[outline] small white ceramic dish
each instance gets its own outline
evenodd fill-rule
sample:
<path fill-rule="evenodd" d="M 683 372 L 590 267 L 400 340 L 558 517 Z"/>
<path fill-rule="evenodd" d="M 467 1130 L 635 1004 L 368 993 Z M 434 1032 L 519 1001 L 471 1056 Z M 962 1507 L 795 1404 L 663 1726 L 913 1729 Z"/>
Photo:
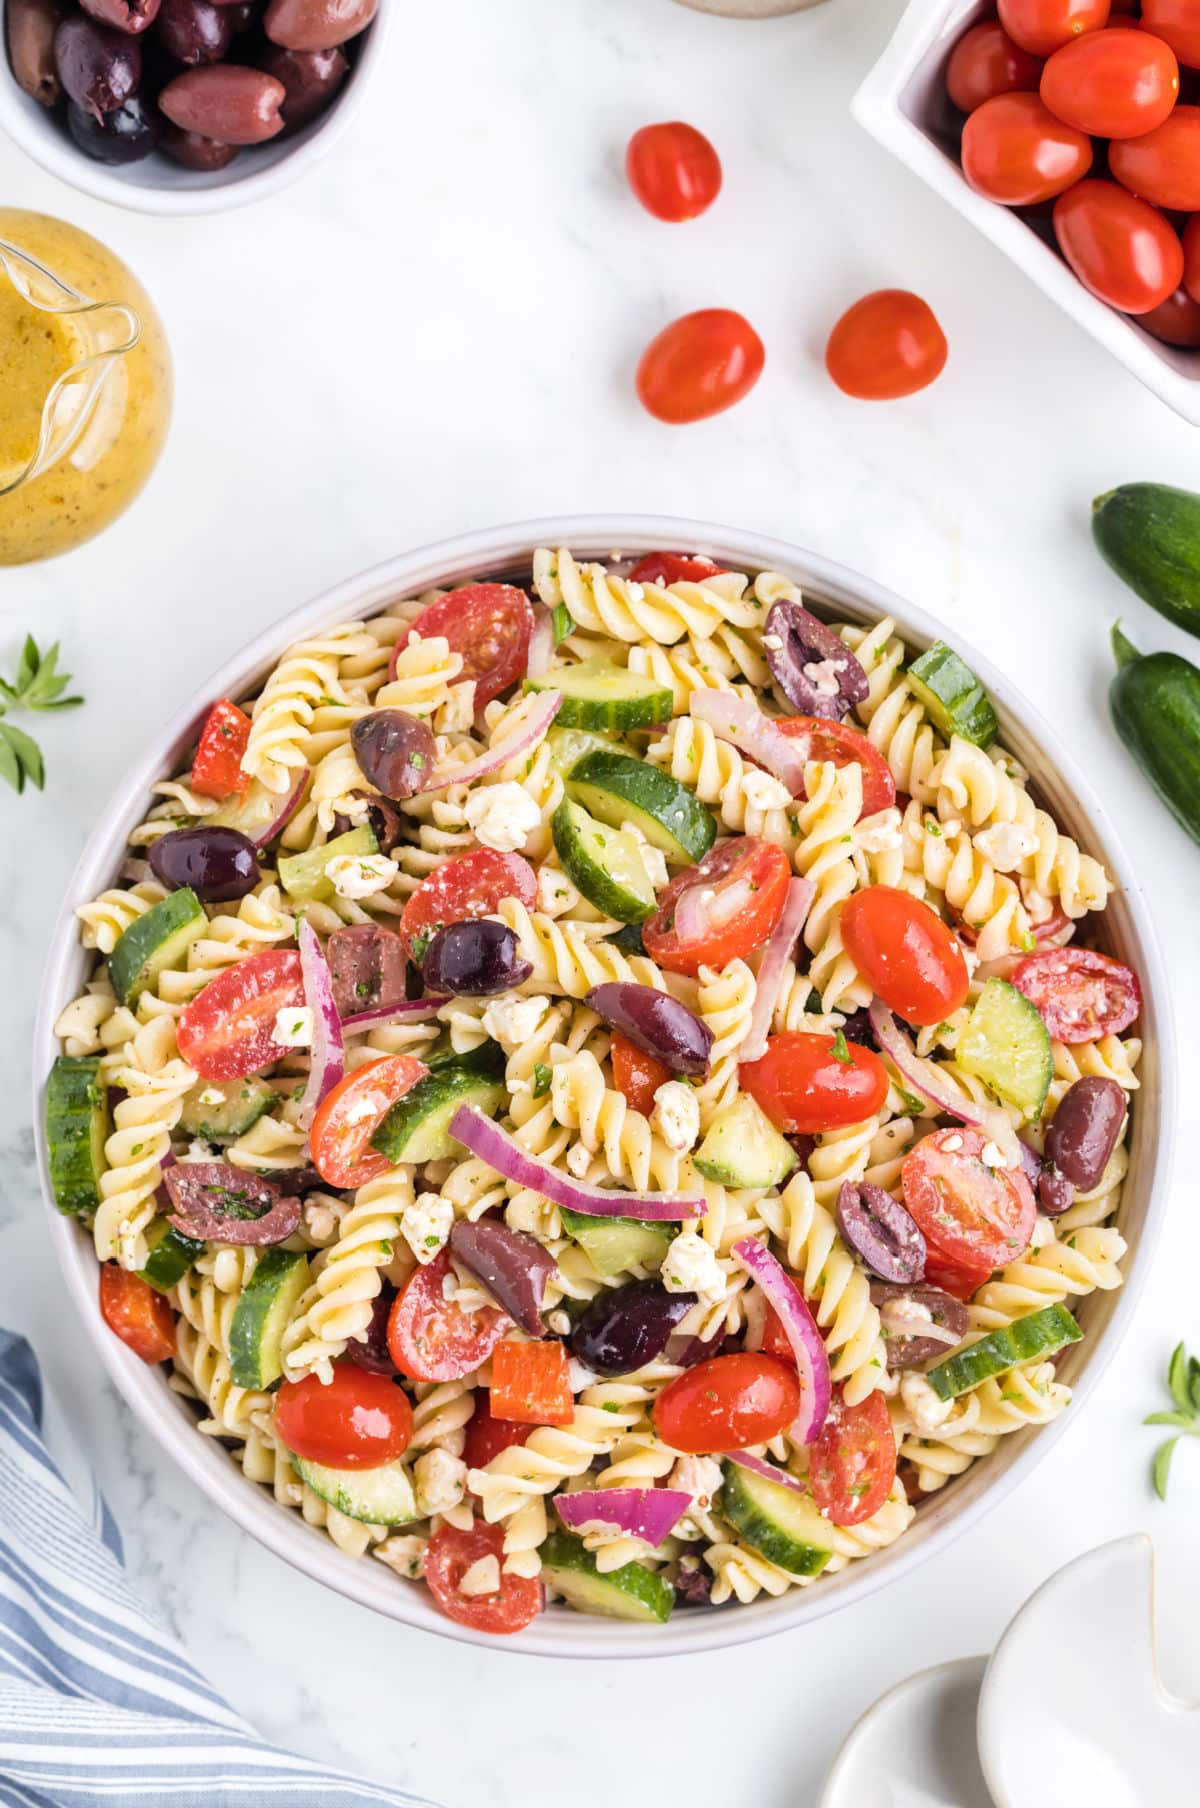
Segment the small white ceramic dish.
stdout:
<path fill-rule="evenodd" d="M 967 1808 L 994 1808 L 979 1765 L 975 1730 L 980 1688 L 988 1661 L 984 1656 L 947 1662 L 909 1678 L 881 1698 L 858 1721 L 843 1746 L 815 1808 Z"/>
<path fill-rule="evenodd" d="M 118 1390 L 147 1429 L 224 1512 L 299 1569 L 376 1611 L 445 1636 L 494 1647 L 496 1642 L 438 1614 L 426 1591 L 396 1578 L 368 1559 L 355 1560 L 247 1480 L 219 1446 L 197 1432 L 193 1416 L 159 1369 L 149 1369 L 105 1329 L 96 1308 L 96 1268 L 91 1236 L 54 1210 L 47 1176 L 42 1097 L 44 1079 L 58 1050 L 52 1027 L 63 1006 L 79 993 L 92 960 L 79 946 L 74 908 L 112 883 L 125 855 L 126 836 L 144 815 L 151 783 L 176 772 L 213 698 L 251 695 L 289 644 L 339 622 L 380 612 L 388 601 L 429 588 L 509 575 L 527 582 L 532 548 L 567 545 L 585 559 L 677 547 L 700 550 L 734 570 L 783 570 L 834 617 L 869 623 L 891 614 L 909 645 L 925 648 L 943 633 L 938 621 L 863 576 L 784 542 L 700 523 L 647 516 L 582 517 L 541 520 L 478 532 L 399 556 L 300 606 L 235 653 L 198 691 L 189 706 L 151 737 L 144 758 L 129 772 L 100 818 L 66 892 L 43 982 L 33 1053 L 34 1117 L 48 1226 L 72 1300 Z M 809 1588 L 714 1612 L 678 1612 L 666 1626 L 632 1626 L 553 1608 L 520 1635 L 499 1641 L 504 1649 L 560 1657 L 643 1657 L 731 1646 L 811 1622 L 912 1570 L 965 1532 L 1020 1481 L 1074 1421 L 1128 1326 L 1151 1263 L 1165 1197 L 1176 1086 L 1166 977 L 1146 905 L 1106 812 L 1052 730 L 1029 709 L 1016 685 L 955 632 L 954 643 L 988 688 L 997 706 L 1004 742 L 1031 773 L 1059 825 L 1107 863 L 1119 886 L 1105 914 L 1107 947 L 1139 972 L 1144 987 L 1144 1052 L 1121 1225 L 1130 1243 L 1124 1288 L 1087 1298 L 1080 1314 L 1089 1335 L 1069 1351 L 1060 1371 L 1077 1392 L 1073 1411 L 1040 1430 L 1006 1436 L 997 1452 L 924 1504 L 912 1528 L 895 1546 Z"/>
<path fill-rule="evenodd" d="M 235 208 L 279 192 L 334 147 L 361 108 L 378 76 L 398 0 L 383 0 L 377 18 L 354 44 L 351 71 L 330 108 L 300 131 L 242 151 L 226 169 L 212 172 L 189 171 L 157 151 L 139 162 L 122 167 L 108 166 L 87 156 L 71 138 L 60 108 L 49 112 L 19 89 L 6 60 L 0 57 L 0 128 L 41 167 L 75 188 L 98 199 L 139 212 L 161 215 L 200 215 Z"/>
<path fill-rule="evenodd" d="M 1037 285 L 1175 411 L 1194 424 L 1200 424 L 1200 351 L 1170 347 L 1090 294 L 1058 254 L 1015 211 L 989 201 L 971 189 L 962 174 L 957 155 L 957 115 L 945 95 L 944 68 L 954 43 L 971 24 L 995 11 L 985 0 L 912 0 L 883 55 L 853 98 L 852 111 L 864 128 L 1022 268 Z"/>

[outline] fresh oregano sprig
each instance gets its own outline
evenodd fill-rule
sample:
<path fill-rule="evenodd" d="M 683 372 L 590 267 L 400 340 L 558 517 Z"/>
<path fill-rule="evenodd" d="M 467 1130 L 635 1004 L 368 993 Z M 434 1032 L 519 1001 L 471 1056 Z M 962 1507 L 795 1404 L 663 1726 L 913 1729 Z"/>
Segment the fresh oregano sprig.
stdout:
<path fill-rule="evenodd" d="M 62 695 L 71 680 L 70 674 L 58 672 L 59 643 L 54 643 L 45 653 L 41 653 L 32 635 L 27 634 L 12 682 L 0 677 L 0 718 L 13 708 L 40 711 L 56 710 L 79 706 L 84 700 L 78 695 Z M 0 720 L 0 775 L 20 794 L 27 780 L 39 790 L 44 786 L 45 770 L 42 752 L 31 736 L 6 720 Z"/>
<path fill-rule="evenodd" d="M 1176 1428 L 1176 1435 L 1159 1446 L 1153 1461 L 1152 1474 L 1155 1491 L 1165 1501 L 1171 1462 L 1180 1436 L 1200 1436 L 1200 1360 L 1189 1356 L 1182 1341 L 1172 1353 L 1168 1369 L 1167 1382 L 1176 1410 L 1152 1413 L 1142 1422 L 1147 1425 L 1168 1426 Z"/>

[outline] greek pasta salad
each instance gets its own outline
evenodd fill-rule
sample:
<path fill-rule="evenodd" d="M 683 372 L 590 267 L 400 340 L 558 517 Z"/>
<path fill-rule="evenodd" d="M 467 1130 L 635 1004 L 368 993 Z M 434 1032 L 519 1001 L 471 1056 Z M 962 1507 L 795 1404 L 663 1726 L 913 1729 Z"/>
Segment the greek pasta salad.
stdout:
<path fill-rule="evenodd" d="M 924 1502 L 1015 1432 L 1050 1421 L 1070 1404 L 1057 1359 L 1079 1336 L 1077 1300 L 1121 1283 L 1118 1212 L 1137 1059 L 1138 976 L 1092 945 L 1111 884 L 1102 866 L 1060 831 L 1004 748 L 987 691 L 948 644 L 913 656 L 885 618 L 868 629 L 819 620 L 789 579 L 668 552 L 601 565 L 539 549 L 524 580 L 422 594 L 288 648 L 255 697 L 212 706 L 188 769 L 160 784 L 115 885 L 77 912 L 95 973 L 56 1023 L 63 1050 L 47 1083 L 47 1141 L 56 1203 L 92 1228 L 105 1323 L 147 1363 L 170 1363 L 172 1386 L 251 1479 L 345 1550 L 427 1584 L 440 1611 L 474 1629 L 512 1634 L 552 1601 L 642 1623 L 806 1586 L 899 1539 Z"/>

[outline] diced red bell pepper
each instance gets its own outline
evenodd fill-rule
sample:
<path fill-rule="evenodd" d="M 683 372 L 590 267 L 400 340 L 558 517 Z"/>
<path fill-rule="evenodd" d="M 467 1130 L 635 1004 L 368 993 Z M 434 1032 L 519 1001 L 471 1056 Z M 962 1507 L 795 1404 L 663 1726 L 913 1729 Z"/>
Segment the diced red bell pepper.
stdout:
<path fill-rule="evenodd" d="M 247 747 L 251 726 L 249 717 L 230 701 L 223 699 L 213 705 L 202 729 L 192 772 L 191 787 L 198 794 L 218 799 L 245 794 L 250 787 L 250 776 L 241 770 L 241 761 Z"/>
<path fill-rule="evenodd" d="M 537 1342 L 504 1342 L 498 1344 L 492 1354 L 490 1405 L 493 1418 L 535 1425 L 565 1425 L 571 1422 L 575 1411 L 565 1347 L 557 1341 Z"/>

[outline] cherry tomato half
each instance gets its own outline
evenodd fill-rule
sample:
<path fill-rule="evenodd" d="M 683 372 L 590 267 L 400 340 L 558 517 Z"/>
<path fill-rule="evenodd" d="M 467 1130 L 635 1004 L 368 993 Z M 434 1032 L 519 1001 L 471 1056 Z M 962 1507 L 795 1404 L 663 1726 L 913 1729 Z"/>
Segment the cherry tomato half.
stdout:
<path fill-rule="evenodd" d="M 985 20 L 966 32 L 952 51 L 946 70 L 946 85 L 950 100 L 962 112 L 968 114 L 988 100 L 1007 92 L 1037 92 L 1043 64 L 1041 60 L 1016 45 L 996 20 Z"/>
<path fill-rule="evenodd" d="M 504 1527 L 476 1522 L 468 1532 L 445 1524 L 433 1535 L 425 1552 L 423 1576 L 442 1614 L 475 1630 L 495 1635 L 510 1635 L 526 1628 L 542 1609 L 543 1591 L 538 1579 L 516 1576 L 504 1570 Z M 500 1582 L 496 1593 L 487 1595 L 463 1595 L 461 1589 L 462 1580 L 477 1563 L 489 1557 L 495 1558 Z"/>
<path fill-rule="evenodd" d="M 722 169 L 718 154 L 708 139 L 693 126 L 677 121 L 644 126 L 631 137 L 626 154 L 626 174 L 634 195 L 651 214 L 664 222 L 679 223 L 699 216 L 715 201 L 722 185 Z"/>
<path fill-rule="evenodd" d="M 446 860 L 410 895 L 400 919 L 399 930 L 408 957 L 419 965 L 434 934 L 448 924 L 494 914 L 502 900 L 514 897 L 530 910 L 537 902 L 537 880 L 531 864 L 519 855 L 481 847 Z"/>
<path fill-rule="evenodd" d="M 886 885 L 874 885 L 857 892 L 844 903 L 839 921 L 844 945 L 857 970 L 887 1006 L 913 1025 L 931 1025 L 942 1021 L 966 1001 L 970 979 L 962 947 L 950 927 L 927 904 L 908 893 Z"/>
<path fill-rule="evenodd" d="M 676 876 L 662 895 L 657 911 L 643 926 L 643 942 L 652 959 L 671 972 L 696 976 L 702 964 L 720 968 L 736 957 L 747 957 L 766 942 L 783 912 L 791 870 L 785 853 L 779 847 L 752 837 L 740 837 L 714 848 L 699 865 Z"/>
<path fill-rule="evenodd" d="M 904 290 L 880 290 L 863 297 L 845 312 L 834 327 L 827 344 L 825 358 L 827 371 L 838 388 L 855 399 L 888 400 L 909 396 L 931 385 L 944 369 L 948 355 L 947 340 L 931 308 L 921 297 Z"/>
<path fill-rule="evenodd" d="M 799 739 L 806 736 L 808 743 L 804 758 L 833 764 L 841 769 L 855 763 L 861 768 L 863 783 L 863 803 L 860 818 L 870 816 L 895 804 L 896 787 L 886 760 L 866 735 L 844 723 L 816 717 L 798 716 L 780 719 L 775 725 L 787 738 Z"/>
<path fill-rule="evenodd" d="M 1053 198 L 1087 175 L 1093 160 L 1092 142 L 1085 134 L 1055 118 L 1038 95 L 1012 92 L 987 102 L 968 118 L 963 131 L 961 152 L 963 173 L 970 185 L 987 198 L 1011 206 L 1030 205 Z"/>
<path fill-rule="evenodd" d="M 613 1031 L 610 1052 L 614 1083 L 632 1109 L 647 1117 L 653 1113 L 657 1088 L 672 1079 L 672 1071 L 663 1063 L 642 1049 L 618 1031 Z"/>
<path fill-rule="evenodd" d="M 1158 307 L 1137 317 L 1137 324 L 1164 343 L 1183 348 L 1200 348 L 1200 303 L 1191 296 L 1185 287 L 1181 286 Z"/>
<path fill-rule="evenodd" d="M 482 1365 L 511 1326 L 511 1320 L 498 1308 L 482 1307 L 468 1312 L 444 1297 L 443 1282 L 451 1272 L 448 1254 L 444 1250 L 433 1262 L 416 1270 L 393 1301 L 388 1324 L 388 1348 L 395 1366 L 404 1375 L 416 1381 L 456 1381 Z"/>
<path fill-rule="evenodd" d="M 534 1428 L 529 1424 L 495 1418 L 491 1411 L 488 1389 L 477 1389 L 474 1394 L 475 1406 L 473 1415 L 466 1427 L 463 1458 L 469 1469 L 483 1468 L 507 1448 L 524 1445 Z"/>
<path fill-rule="evenodd" d="M 300 953 L 289 949 L 269 949 L 246 957 L 216 975 L 185 1007 L 178 1021 L 179 1053 L 201 1078 L 222 1081 L 260 1073 L 290 1051 L 275 1042 L 275 1022 L 278 1012 L 305 1005 Z"/>
<path fill-rule="evenodd" d="M 1181 284 L 1184 265 L 1183 247 L 1169 221 L 1155 208 L 1117 184 L 1096 178 L 1081 182 L 1059 198 L 1054 207 L 1054 229 L 1063 255 L 1082 284 L 1095 296 L 1126 313 L 1140 315 L 1160 306 Z"/>
<path fill-rule="evenodd" d="M 199 794 L 217 799 L 246 794 L 250 785 L 250 775 L 241 770 L 241 761 L 247 746 L 251 727 L 250 718 L 229 700 L 223 699 L 213 705 L 202 728 L 191 776 L 191 788 Z"/>
<path fill-rule="evenodd" d="M 857 1042 L 846 1041 L 844 1054 L 835 1037 L 797 1030 L 768 1037 L 764 1056 L 739 1067 L 739 1086 L 753 1097 L 776 1128 L 787 1133 L 814 1135 L 862 1122 L 881 1109 L 888 1092 L 888 1075 L 876 1052 Z"/>
<path fill-rule="evenodd" d="M 413 1419 L 411 1404 L 400 1386 L 386 1376 L 361 1369 L 347 1362 L 334 1364 L 331 1381 L 324 1385 L 315 1373 L 297 1381 L 284 1381 L 276 1397 L 276 1423 L 281 1440 L 293 1454 L 304 1460 L 339 1469 L 365 1470 L 379 1468 L 403 1454 L 412 1439 Z"/>
<path fill-rule="evenodd" d="M 138 1356 L 148 1364 L 158 1364 L 172 1357 L 176 1350 L 175 1316 L 166 1298 L 138 1275 L 113 1264 L 104 1264 L 99 1270 L 99 1299 L 101 1314 L 110 1330 Z"/>
<path fill-rule="evenodd" d="M 413 621 L 407 634 L 399 639 L 390 665 L 393 676 L 400 651 L 415 634 L 425 638 L 441 636 L 464 658 L 459 681 L 475 680 L 475 708 L 480 710 L 525 673 L 534 621 L 531 604 L 525 592 L 513 586 L 495 583 L 482 583 L 454 590 L 428 604 Z"/>
<path fill-rule="evenodd" d="M 1080 37 L 1055 53 L 1045 65 L 1040 82 L 1041 99 L 1057 118 L 1089 134 L 1115 139 L 1131 137 L 1153 130 L 1168 118 L 1179 97 L 1179 65 L 1174 53 L 1163 41 L 1136 29 L 1116 28 Z"/>
<path fill-rule="evenodd" d="M 838 1527 L 854 1526 L 871 1518 L 885 1504 L 895 1479 L 897 1463 L 896 1443 L 885 1397 L 878 1390 L 856 1405 L 847 1405 L 841 1388 L 835 1389 L 825 1424 L 810 1449 L 809 1481 L 816 1506 Z"/>
<path fill-rule="evenodd" d="M 901 1180 L 905 1206 L 925 1236 L 932 1261 L 942 1275 L 974 1280 L 973 1292 L 993 1270 L 1019 1258 L 1030 1242 L 1037 1215 L 1035 1198 L 1027 1178 L 1020 1170 L 988 1166 L 983 1159 L 985 1151 L 992 1152 L 985 1132 L 965 1127 L 937 1131 L 923 1138 L 902 1161 Z M 947 1285 L 944 1277 L 935 1284 Z"/>
<path fill-rule="evenodd" d="M 1109 147 L 1109 169 L 1114 178 L 1132 192 L 1156 206 L 1188 213 L 1200 211 L 1200 106 L 1178 104 L 1164 124 L 1138 137 L 1116 141 Z"/>
<path fill-rule="evenodd" d="M 656 1430 L 668 1446 L 686 1454 L 710 1454 L 765 1443 L 794 1422 L 800 1410 L 800 1386 L 795 1368 L 770 1355 L 738 1353 L 709 1359 L 684 1372 L 658 1395 L 651 1412 Z"/>
<path fill-rule="evenodd" d="M 392 1105 L 428 1074 L 428 1067 L 412 1056 L 399 1055 L 374 1059 L 348 1074 L 330 1091 L 317 1109 L 309 1134 L 312 1162 L 328 1185 L 340 1189 L 358 1188 L 386 1173 L 392 1164 L 370 1146 L 370 1140 Z"/>
<path fill-rule="evenodd" d="M 685 424 L 708 418 L 730 408 L 746 396 L 760 378 L 765 362 L 765 349 L 757 333 L 742 315 L 730 309 L 712 308 L 691 313 L 671 323 L 647 346 L 637 369 L 636 386 L 639 399 L 650 414 L 667 424 Z"/>
<path fill-rule="evenodd" d="M 1185 260 L 1184 287 L 1193 300 L 1200 304 L 1200 214 L 1196 214 L 1188 223 L 1184 230 L 1183 243 Z"/>
<path fill-rule="evenodd" d="M 629 581 L 669 585 L 679 582 L 703 582 L 724 570 L 707 558 L 668 552 L 655 552 L 643 557 L 629 574 Z"/>
<path fill-rule="evenodd" d="M 1141 1012 L 1141 988 L 1136 974 L 1123 963 L 1097 952 L 1074 946 L 1037 952 L 1020 962 L 1011 975 L 1012 984 L 1034 1003 L 1054 1040 L 1074 1044 L 1125 1031 Z"/>
<path fill-rule="evenodd" d="M 1038 56 L 1049 56 L 1076 37 L 1105 27 L 1110 13 L 1110 0 L 998 0 L 998 10 L 1001 22 L 1008 34 L 1019 46 Z"/>
<path fill-rule="evenodd" d="M 1200 14 L 1194 0 L 1143 0 L 1141 14 L 1143 27 L 1169 44 L 1182 64 L 1194 69 L 1200 68 Z"/>

